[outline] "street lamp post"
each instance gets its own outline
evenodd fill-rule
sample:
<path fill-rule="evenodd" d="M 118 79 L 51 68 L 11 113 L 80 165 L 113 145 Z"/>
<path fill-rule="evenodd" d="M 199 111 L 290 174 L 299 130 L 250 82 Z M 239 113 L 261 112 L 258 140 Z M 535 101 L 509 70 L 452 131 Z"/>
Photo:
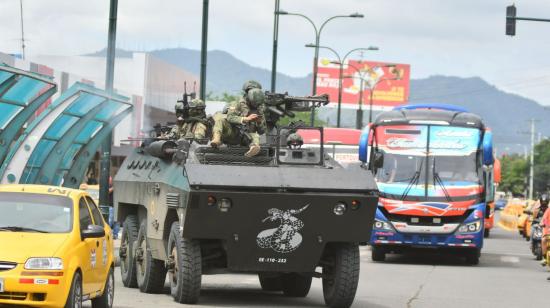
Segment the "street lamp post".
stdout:
<path fill-rule="evenodd" d="M 374 92 L 376 88 L 381 82 L 386 81 L 396 80 L 400 80 L 400 76 L 395 76 L 397 77 L 389 78 L 384 78 L 377 81 L 372 85 L 370 85 L 369 90 L 370 91 L 369 96 L 369 123 L 373 122 L 372 121 L 372 116 L 373 98 Z M 393 67 L 391 66 L 385 66 L 388 67 Z"/>
<path fill-rule="evenodd" d="M 209 0 L 203 0 L 202 28 L 201 47 L 201 53 L 200 76 L 200 86 L 199 95 L 200 99 L 206 101 L 206 85 L 207 63 L 207 58 L 208 24 Z"/>
<path fill-rule="evenodd" d="M 109 15 L 108 38 L 106 61 L 106 66 L 105 89 L 108 95 L 113 95 L 114 89 L 114 75 L 116 52 L 116 32 L 118 9 L 118 0 L 111 0 L 110 3 Z M 99 206 L 109 206 L 109 185 L 112 142 L 112 133 L 109 133 L 101 145 L 99 191 Z"/>
<path fill-rule="evenodd" d="M 276 92 L 276 77 L 277 57 L 278 42 L 279 22 L 279 14 L 277 13 L 279 10 L 280 4 L 280 0 L 275 0 L 274 20 L 274 24 L 273 47 L 272 61 L 271 82 L 271 92 Z"/>
<path fill-rule="evenodd" d="M 319 28 L 315 24 L 312 19 L 311 19 L 305 15 L 297 13 L 290 13 L 279 9 L 276 13 L 280 15 L 286 15 L 299 16 L 305 19 L 313 26 L 315 33 L 315 50 L 314 59 L 313 82 L 313 95 L 316 95 L 317 91 L 317 83 L 318 61 L 320 41 L 320 36 L 323 29 L 328 22 L 334 19 L 339 18 L 363 18 L 364 16 L 363 14 L 355 13 L 347 15 L 337 15 L 329 18 L 323 22 Z M 312 109 L 311 116 L 311 126 L 314 126 L 315 115 L 315 111 L 316 110 Z"/>
<path fill-rule="evenodd" d="M 376 46 L 372 46 L 365 48 L 356 48 L 351 50 L 347 53 L 346 53 L 342 59 L 337 52 L 333 49 L 327 46 L 318 46 L 318 48 L 321 48 L 329 50 L 333 52 L 338 60 L 337 62 L 330 62 L 339 65 L 339 80 L 338 95 L 337 118 L 337 127 L 339 128 L 341 125 L 341 105 L 342 101 L 343 83 L 343 68 L 345 61 L 349 55 L 351 55 L 353 52 L 362 50 L 365 51 L 375 51 L 380 49 Z M 304 46 L 306 47 L 313 48 L 317 47 L 314 44 L 308 44 Z"/>

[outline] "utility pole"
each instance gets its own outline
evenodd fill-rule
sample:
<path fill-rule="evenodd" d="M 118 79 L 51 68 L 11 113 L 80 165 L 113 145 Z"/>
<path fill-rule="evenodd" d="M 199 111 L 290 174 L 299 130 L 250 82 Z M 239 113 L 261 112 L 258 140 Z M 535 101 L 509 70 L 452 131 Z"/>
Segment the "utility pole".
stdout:
<path fill-rule="evenodd" d="M 277 61 L 278 38 L 279 26 L 279 14 L 278 14 L 280 7 L 280 0 L 275 0 L 274 23 L 273 47 L 272 63 L 271 80 L 271 92 L 275 93 L 276 91 L 276 81 Z"/>
<path fill-rule="evenodd" d="M 206 101 L 206 84 L 207 62 L 207 46 L 208 30 L 209 0 L 203 0 L 203 5 L 202 28 L 201 51 L 201 56 L 200 79 L 200 99 Z"/>
<path fill-rule="evenodd" d="M 24 32 L 24 28 L 23 9 L 23 0 L 20 0 L 20 15 L 21 33 L 21 39 L 22 55 L 22 59 L 25 60 L 25 45 Z"/>
<path fill-rule="evenodd" d="M 531 119 L 531 145 L 530 166 L 529 187 L 529 199 L 533 201 L 533 196 L 534 176 L 534 157 L 535 137 L 535 119 Z"/>
<path fill-rule="evenodd" d="M 108 31 L 108 40 L 106 60 L 106 68 L 105 89 L 108 94 L 112 96 L 114 89 L 114 72 L 115 60 L 116 38 L 117 11 L 118 7 L 118 0 L 110 0 L 109 26 Z M 109 133 L 106 137 L 102 144 L 101 149 L 99 192 L 100 194 L 99 202 L 100 206 L 109 206 L 109 188 L 111 151 L 112 141 L 112 133 Z"/>

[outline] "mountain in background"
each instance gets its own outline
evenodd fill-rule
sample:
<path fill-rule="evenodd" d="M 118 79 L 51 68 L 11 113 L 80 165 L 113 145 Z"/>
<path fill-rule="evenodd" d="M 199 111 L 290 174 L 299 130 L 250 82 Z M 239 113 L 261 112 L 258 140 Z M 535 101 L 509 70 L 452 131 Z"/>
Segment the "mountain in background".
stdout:
<path fill-rule="evenodd" d="M 259 81 L 267 90 L 270 89 L 271 79 L 271 71 L 263 68 L 254 67 L 224 51 L 218 50 L 213 50 L 208 52 L 207 61 L 207 92 L 219 95 L 225 92 L 232 94 L 237 94 L 241 92 L 242 85 L 245 81 L 250 79 Z M 174 48 L 151 51 L 149 53 L 166 62 L 170 63 L 198 76 L 200 75 L 200 51 L 184 48 Z M 295 78 L 282 73 L 277 73 L 277 89 L 283 89 L 295 95 L 306 95 L 311 92 L 312 74 L 302 78 Z M 133 52 L 117 48 L 116 53 L 116 57 L 131 57 Z M 87 55 L 90 56 L 106 56 L 106 49 Z"/>
<path fill-rule="evenodd" d="M 511 152 L 523 152 L 526 145 L 529 150 L 530 136 L 525 134 L 530 130 L 529 120 L 533 118 L 539 120 L 536 124 L 538 132 L 545 136 L 550 136 L 550 121 L 545 121 L 550 112 L 535 101 L 513 94 L 505 92 L 488 83 L 479 77 L 465 78 L 435 75 L 428 78 L 411 80 L 410 95 L 409 103 L 441 103 L 457 105 L 467 108 L 471 112 L 481 115 L 493 132 L 498 153 Z M 265 89 L 270 89 L 271 71 L 266 69 L 254 67 L 224 51 L 214 50 L 208 52 L 207 91 L 216 94 L 228 93 L 233 94 L 239 93 L 243 82 L 249 79 L 253 79 L 261 82 Z M 200 72 L 200 51 L 182 48 L 156 50 L 149 53 L 198 76 Z M 304 77 L 292 77 L 282 73 L 277 73 L 277 91 L 285 91 L 297 95 L 306 95 L 311 93 L 311 74 Z M 344 127 L 355 127 L 355 110 L 343 109 L 342 116 L 342 122 Z M 326 108 L 320 110 L 319 117 L 332 125 L 336 123 L 336 109 Z M 131 56 L 131 52 L 117 49 L 117 56 L 126 57 Z M 94 56 L 105 56 L 104 50 L 91 55 Z M 369 116 L 366 109 L 364 116 L 366 122 Z"/>

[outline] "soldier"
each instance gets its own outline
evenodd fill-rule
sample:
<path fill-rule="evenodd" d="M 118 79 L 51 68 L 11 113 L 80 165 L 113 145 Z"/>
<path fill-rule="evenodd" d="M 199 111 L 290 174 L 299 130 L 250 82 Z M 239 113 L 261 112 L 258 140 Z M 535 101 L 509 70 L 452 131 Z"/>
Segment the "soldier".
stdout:
<path fill-rule="evenodd" d="M 216 114 L 214 118 L 215 122 L 213 129 L 213 138 L 210 146 L 217 147 L 223 143 L 230 144 L 239 144 L 244 143 L 250 147 L 248 152 L 244 153 L 246 157 L 251 157 L 257 155 L 260 150 L 260 139 L 259 135 L 265 132 L 266 126 L 264 116 L 264 106 L 265 96 L 260 87 L 254 86 L 249 88 L 245 87 L 252 82 L 247 82 L 243 87 L 245 94 L 238 102 L 233 102 L 228 105 L 227 115 L 221 114 Z"/>
<path fill-rule="evenodd" d="M 260 83 L 254 80 L 249 80 L 243 84 L 243 88 L 242 89 L 245 94 L 247 94 L 249 90 L 254 89 L 254 88 L 262 90 L 262 87 Z"/>
<path fill-rule="evenodd" d="M 176 111 L 177 122 L 168 135 L 168 138 L 177 140 L 184 138 L 199 140 L 207 138 L 207 123 L 208 123 L 205 112 L 205 103 L 201 100 L 196 98 L 192 100 L 188 107 L 188 111 L 184 110 L 186 109 L 183 102 L 178 102 L 175 107 Z"/>

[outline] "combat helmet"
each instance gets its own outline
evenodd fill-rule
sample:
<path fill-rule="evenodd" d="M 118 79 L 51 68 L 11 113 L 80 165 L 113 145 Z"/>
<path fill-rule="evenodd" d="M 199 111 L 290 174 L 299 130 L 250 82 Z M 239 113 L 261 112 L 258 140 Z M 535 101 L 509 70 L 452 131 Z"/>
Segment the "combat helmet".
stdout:
<path fill-rule="evenodd" d="M 287 138 L 287 146 L 292 149 L 296 149 L 301 147 L 304 144 L 303 139 L 301 135 L 297 133 L 291 133 Z"/>
<path fill-rule="evenodd" d="M 196 98 L 189 103 L 189 115 L 192 117 L 199 117 L 204 115 L 205 110 L 206 106 L 204 101 L 200 99 Z"/>
<path fill-rule="evenodd" d="M 249 80 L 244 83 L 242 88 L 243 92 L 247 93 L 250 89 L 255 89 L 253 88 L 260 89 L 261 91 L 262 87 L 261 84 L 258 82 L 254 80 Z"/>
<path fill-rule="evenodd" d="M 256 108 L 261 105 L 265 102 L 265 96 L 261 89 L 259 88 L 253 88 L 248 91 L 246 95 L 246 99 L 250 107 L 255 108 Z"/>
<path fill-rule="evenodd" d="M 186 112 L 184 103 L 182 101 L 178 101 L 175 105 L 175 108 L 176 118 L 180 119 L 180 118 L 182 119 L 186 117 Z"/>

